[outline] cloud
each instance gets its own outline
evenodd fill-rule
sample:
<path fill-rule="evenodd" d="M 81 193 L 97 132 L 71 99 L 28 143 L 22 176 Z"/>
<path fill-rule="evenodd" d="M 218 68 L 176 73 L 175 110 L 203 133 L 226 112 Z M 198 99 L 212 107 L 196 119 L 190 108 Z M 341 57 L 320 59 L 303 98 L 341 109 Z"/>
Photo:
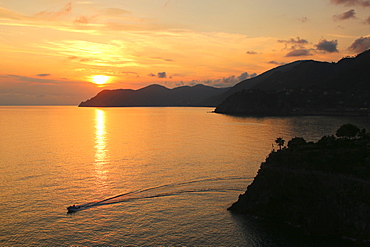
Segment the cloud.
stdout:
<path fill-rule="evenodd" d="M 148 74 L 149 77 L 156 77 L 156 75 L 152 73 Z"/>
<path fill-rule="evenodd" d="M 167 76 L 166 72 L 159 72 L 157 75 L 158 78 L 167 78 Z"/>
<path fill-rule="evenodd" d="M 231 75 L 233 76 L 223 78 L 220 80 L 219 81 L 223 83 L 228 84 L 234 83 L 237 79 L 236 79 L 235 75 Z"/>
<path fill-rule="evenodd" d="M 241 81 L 245 80 L 249 78 L 249 73 L 247 72 L 245 72 L 243 73 L 236 78 L 240 81 Z"/>
<path fill-rule="evenodd" d="M 105 15 L 114 16 L 131 15 L 131 12 L 129 11 L 117 8 L 106 8 L 103 12 Z"/>
<path fill-rule="evenodd" d="M 253 51 L 247 51 L 246 54 L 252 55 L 259 54 L 257 52 Z"/>
<path fill-rule="evenodd" d="M 285 57 L 290 57 L 305 56 L 309 56 L 313 54 L 310 54 L 310 50 L 306 49 L 295 49 L 297 50 L 293 50 L 285 55 Z"/>
<path fill-rule="evenodd" d="M 212 80 L 212 79 L 202 81 L 198 81 L 194 84 L 200 83 L 215 86 L 219 87 L 232 86 L 240 82 L 257 76 L 257 74 L 255 73 L 250 74 L 247 72 L 243 72 L 238 76 L 232 75 L 228 77 L 224 77 L 220 79 L 216 79 Z M 194 83 L 196 81 L 193 81 L 193 85 Z"/>
<path fill-rule="evenodd" d="M 132 16 L 130 12 L 122 9 L 114 8 L 108 8 L 103 10 L 99 10 L 99 15 L 95 14 L 90 15 L 83 15 L 76 17 L 71 14 L 74 9 L 74 4 L 82 4 L 79 2 L 65 4 L 61 9 L 55 11 L 47 10 L 42 11 L 32 16 L 26 16 L 16 12 L 0 7 L 0 19 L 5 21 L 0 22 L 0 26 L 12 26 L 29 27 L 46 28 L 61 31 L 68 31 L 93 34 L 98 34 L 102 35 L 110 31 L 142 31 L 167 30 L 173 26 L 170 25 L 159 24 L 151 19 L 146 19 Z M 93 19 L 95 18 L 100 22 L 93 25 L 78 25 L 81 24 L 90 24 Z M 59 17 L 66 17 L 62 22 Z"/>
<path fill-rule="evenodd" d="M 10 79 L 14 80 L 18 82 L 28 82 L 40 84 L 52 84 L 56 85 L 59 84 L 63 84 L 67 83 L 67 82 L 59 80 L 47 79 L 40 78 L 36 78 L 25 76 L 10 74 L 6 75 L 0 75 L 0 78 L 5 79 Z M 39 74 L 35 76 L 42 77 L 46 77 L 50 75 L 51 74 Z"/>
<path fill-rule="evenodd" d="M 365 20 L 363 22 L 364 24 L 369 25 L 370 25 L 370 16 Z"/>
<path fill-rule="evenodd" d="M 297 37 L 297 40 L 293 39 L 295 38 L 291 38 L 288 40 L 278 40 L 279 43 L 296 44 L 299 45 L 303 45 L 308 44 L 308 41 L 304 39 L 300 39 L 300 37 Z"/>
<path fill-rule="evenodd" d="M 307 49 L 305 47 L 309 42 L 306 40 L 299 37 L 295 38 L 297 39 L 291 38 L 288 40 L 278 40 L 279 43 L 284 43 L 285 45 L 284 51 L 286 49 L 288 49 L 288 44 L 292 46 L 289 49 L 292 51 L 285 55 L 288 57 L 295 56 L 300 56 L 311 55 Z"/>
<path fill-rule="evenodd" d="M 219 82 L 223 84 L 234 84 L 238 83 L 247 79 L 253 78 L 254 77 L 258 75 L 255 73 L 249 74 L 248 72 L 244 72 L 237 76 L 233 75 L 228 77 L 225 77 L 221 79 L 215 80 L 215 82 Z"/>
<path fill-rule="evenodd" d="M 269 63 L 267 64 L 280 65 L 284 65 L 287 63 L 274 61 L 270 61 L 266 63 Z"/>
<path fill-rule="evenodd" d="M 77 60 L 81 62 L 86 62 L 93 61 L 91 59 L 87 58 L 81 58 L 77 56 L 68 56 L 68 60 L 72 60 L 70 61 L 75 60 Z"/>
<path fill-rule="evenodd" d="M 160 57 L 150 57 L 151 59 L 160 60 L 168 62 L 173 62 L 173 60 L 172 59 L 168 59 Z"/>
<path fill-rule="evenodd" d="M 127 75 L 134 75 L 138 76 L 140 75 L 136 72 L 127 71 L 123 71 L 120 73 Z"/>
<path fill-rule="evenodd" d="M 38 12 L 40 13 L 36 14 L 37 17 L 48 18 L 52 19 L 65 15 L 69 14 L 72 10 L 73 9 L 72 4 L 72 2 L 68 3 L 67 3 L 63 8 L 59 10 L 54 12 L 46 11 Z"/>
<path fill-rule="evenodd" d="M 334 15 L 333 18 L 335 20 L 345 20 L 353 18 L 356 19 L 356 14 L 354 9 L 352 9 L 348 11 L 338 15 Z"/>
<path fill-rule="evenodd" d="M 0 6 L 0 19 L 4 19 L 19 20 L 25 20 L 29 18 L 27 17 L 17 13 L 4 8 L 1 8 Z"/>
<path fill-rule="evenodd" d="M 370 1 L 366 0 L 332 0 L 330 1 L 334 4 L 338 4 L 336 5 L 342 4 L 348 6 L 355 6 L 370 7 Z"/>
<path fill-rule="evenodd" d="M 201 84 L 214 87 L 221 87 L 221 88 L 234 86 L 236 84 L 247 79 L 250 79 L 256 77 L 257 75 L 256 73 L 252 73 L 244 72 L 237 76 L 235 75 L 228 76 L 230 77 L 225 77 L 217 79 L 198 80 L 184 81 L 172 81 L 170 80 L 165 82 L 165 85 L 169 87 L 174 87 L 183 86 L 187 85 L 192 86 L 199 84 Z"/>
<path fill-rule="evenodd" d="M 309 21 L 308 17 L 301 17 L 303 18 L 299 18 L 298 20 L 303 23 L 305 23 Z"/>
<path fill-rule="evenodd" d="M 365 51 L 369 49 L 370 49 L 370 37 L 361 37 L 357 39 L 351 44 L 351 46 L 347 49 L 349 50 L 356 53 L 360 53 Z"/>
<path fill-rule="evenodd" d="M 337 40 L 328 41 L 325 39 L 324 39 L 320 41 L 319 42 L 316 46 L 316 50 L 322 51 L 330 53 L 339 52 L 337 48 L 338 42 Z"/>
<path fill-rule="evenodd" d="M 164 8 L 166 8 L 169 4 L 171 0 L 169 0 L 164 4 Z"/>
<path fill-rule="evenodd" d="M 21 105 L 44 105 L 57 104 L 64 105 L 68 104 L 77 105 L 81 100 L 97 93 L 97 89 L 94 87 L 87 87 L 85 81 L 70 81 L 61 79 L 57 80 L 54 80 L 42 78 L 36 78 L 20 75 L 0 75 L 0 104 Z"/>
<path fill-rule="evenodd" d="M 74 21 L 74 23 L 87 24 L 89 23 L 92 18 L 89 18 L 84 16 L 81 16 L 77 17 Z"/>

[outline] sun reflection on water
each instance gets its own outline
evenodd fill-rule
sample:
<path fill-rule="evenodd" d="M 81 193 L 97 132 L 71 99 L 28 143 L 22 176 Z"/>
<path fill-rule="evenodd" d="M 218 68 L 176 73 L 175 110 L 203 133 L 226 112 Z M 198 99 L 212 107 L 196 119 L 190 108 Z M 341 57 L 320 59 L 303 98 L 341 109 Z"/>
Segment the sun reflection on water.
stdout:
<path fill-rule="evenodd" d="M 107 174 L 106 176 L 107 171 L 105 167 L 108 162 L 107 152 L 106 133 L 106 118 L 104 110 L 96 109 L 95 112 L 95 165 L 95 169 L 96 175 L 98 179 L 98 183 L 103 183 L 104 187 L 104 183 L 107 179 Z"/>

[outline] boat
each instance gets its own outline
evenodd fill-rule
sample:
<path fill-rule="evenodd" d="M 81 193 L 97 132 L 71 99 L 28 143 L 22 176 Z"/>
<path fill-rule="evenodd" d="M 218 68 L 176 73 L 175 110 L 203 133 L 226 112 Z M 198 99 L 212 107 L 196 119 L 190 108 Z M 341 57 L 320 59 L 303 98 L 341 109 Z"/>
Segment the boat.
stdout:
<path fill-rule="evenodd" d="M 75 205 L 67 207 L 68 213 L 73 213 L 83 209 L 84 208 L 80 206 L 76 206 Z"/>

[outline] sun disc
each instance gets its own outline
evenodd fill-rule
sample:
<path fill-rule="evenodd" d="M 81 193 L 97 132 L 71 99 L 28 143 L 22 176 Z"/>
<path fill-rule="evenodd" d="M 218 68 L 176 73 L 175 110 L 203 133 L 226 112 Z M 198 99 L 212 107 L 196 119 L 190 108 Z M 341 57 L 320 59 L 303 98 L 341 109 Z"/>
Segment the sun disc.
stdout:
<path fill-rule="evenodd" d="M 92 81 L 93 83 L 98 85 L 102 85 L 107 83 L 110 77 L 109 76 L 101 75 L 94 75 L 96 76 L 92 76 Z"/>

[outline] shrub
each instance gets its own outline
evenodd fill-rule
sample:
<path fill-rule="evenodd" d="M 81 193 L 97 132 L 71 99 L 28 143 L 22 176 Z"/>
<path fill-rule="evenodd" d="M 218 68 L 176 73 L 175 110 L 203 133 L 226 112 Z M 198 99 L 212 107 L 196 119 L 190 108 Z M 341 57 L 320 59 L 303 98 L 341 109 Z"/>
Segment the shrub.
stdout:
<path fill-rule="evenodd" d="M 288 148 L 295 148 L 306 144 L 307 143 L 304 139 L 304 138 L 299 137 L 295 137 L 291 139 L 288 143 Z"/>
<path fill-rule="evenodd" d="M 336 136 L 341 137 L 348 138 L 352 139 L 351 138 L 355 137 L 359 134 L 360 130 L 357 126 L 350 124 L 343 124 L 336 132 Z"/>

